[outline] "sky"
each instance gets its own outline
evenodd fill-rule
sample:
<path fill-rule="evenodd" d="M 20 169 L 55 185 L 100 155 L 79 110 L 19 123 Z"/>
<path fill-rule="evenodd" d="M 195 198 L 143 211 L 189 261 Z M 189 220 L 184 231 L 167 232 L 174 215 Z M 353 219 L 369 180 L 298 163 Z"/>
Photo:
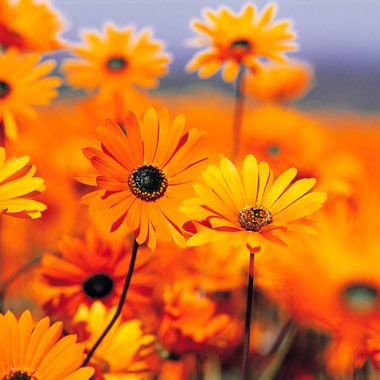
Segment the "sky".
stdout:
<path fill-rule="evenodd" d="M 309 61 L 315 68 L 318 87 L 313 90 L 318 99 L 327 98 L 325 102 L 336 101 L 343 106 L 373 110 L 380 109 L 380 101 L 376 97 L 380 83 L 380 0 L 277 0 L 278 8 L 277 18 L 289 19 L 293 20 L 294 28 L 298 35 L 299 51 L 292 57 Z M 113 21 L 117 26 L 134 25 L 137 30 L 147 27 L 153 28 L 155 37 L 165 41 L 167 49 L 175 55 L 171 70 L 174 79 L 180 77 L 186 81 L 183 67 L 196 50 L 185 47 L 185 41 L 193 36 L 188 22 L 194 18 L 201 18 L 203 8 L 217 9 L 224 4 L 237 13 L 247 1 L 236 0 L 53 0 L 53 4 L 64 16 L 70 25 L 63 36 L 70 41 L 79 41 L 79 34 L 81 30 L 88 28 L 100 30 L 105 21 Z M 254 2 L 260 10 L 269 2 L 259 0 Z M 347 104 L 341 99 L 340 94 L 347 96 Z"/>

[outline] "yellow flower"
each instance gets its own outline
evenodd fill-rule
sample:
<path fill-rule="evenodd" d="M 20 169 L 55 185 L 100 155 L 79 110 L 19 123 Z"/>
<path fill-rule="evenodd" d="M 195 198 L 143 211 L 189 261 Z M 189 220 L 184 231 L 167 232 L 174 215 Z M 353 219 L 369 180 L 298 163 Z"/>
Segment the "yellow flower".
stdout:
<path fill-rule="evenodd" d="M 39 64 L 40 54 L 20 55 L 16 49 L 9 49 L 4 53 L 0 54 L 0 125 L 4 124 L 5 136 L 11 140 L 17 139 L 18 133 L 15 117 L 22 116 L 32 118 L 36 116 L 36 113 L 31 106 L 47 105 L 57 94 L 56 87 L 60 86 L 61 80 L 57 77 L 45 77 L 55 68 L 55 63 L 52 59 Z"/>
<path fill-rule="evenodd" d="M 38 177 L 33 177 L 36 171 L 35 166 L 26 165 L 30 161 L 30 156 L 14 157 L 6 160 L 6 153 L 4 148 L 0 146 L 0 213 L 20 217 L 29 217 L 33 219 L 41 217 L 41 211 L 46 210 L 46 205 L 30 198 L 33 193 L 43 191 L 45 188 L 43 179 Z"/>
<path fill-rule="evenodd" d="M 225 81 L 234 81 L 242 64 L 245 65 L 250 71 L 255 72 L 260 64 L 258 59 L 263 58 L 281 63 L 285 62 L 284 52 L 296 50 L 297 46 L 292 40 L 296 37 L 294 32 L 290 31 L 291 21 L 272 21 L 277 7 L 273 4 L 269 4 L 259 16 L 254 4 L 247 4 L 243 9 L 240 15 L 234 15 L 230 9 L 223 7 L 216 12 L 206 8 L 204 15 L 209 23 L 204 23 L 198 20 L 192 21 L 192 28 L 201 36 L 193 40 L 193 45 L 207 48 L 195 55 L 186 67 L 189 72 L 197 71 L 200 78 L 212 77 L 223 65 L 222 76 Z"/>
<path fill-rule="evenodd" d="M 18 321 L 12 312 L 8 311 L 5 315 L 0 314 L 0 378 L 6 380 L 14 380 L 18 379 L 33 380 L 46 380 L 50 379 L 71 380 L 89 380 L 94 372 L 94 369 L 88 367 L 80 368 L 84 357 L 82 344 L 76 344 L 76 335 L 69 335 L 60 339 L 63 328 L 62 322 L 57 322 L 50 326 L 50 322 L 48 317 L 41 319 L 38 323 L 34 325 L 32 320 L 32 316 L 29 311 L 25 311 Z"/>
<path fill-rule="evenodd" d="M 47 2 L 37 2 L 34 0 L 19 0 L 15 1 L 7 0 L 0 0 L 0 45 L 6 48 L 13 47 L 17 48 L 23 51 L 46 52 L 54 50 L 62 47 L 62 42 L 58 39 L 58 34 L 62 29 L 64 24 L 59 15 Z"/>
<path fill-rule="evenodd" d="M 187 199 L 180 209 L 193 219 L 202 223 L 204 227 L 187 241 L 189 247 L 216 241 L 226 241 L 235 246 L 244 246 L 251 252 L 257 252 L 267 240 L 282 244 L 288 231 L 302 231 L 313 232 L 311 222 L 304 218 L 318 210 L 326 199 L 326 194 L 322 192 L 309 192 L 316 184 L 315 178 L 307 178 L 292 182 L 297 174 L 296 168 L 291 168 L 283 173 L 273 182 L 273 174 L 266 162 L 258 163 L 253 155 L 247 155 L 244 160 L 242 171 L 242 180 L 234 164 L 226 158 L 221 159 L 220 167 L 209 165 L 203 173 L 205 184 L 193 185 L 199 198 Z"/>
<path fill-rule="evenodd" d="M 105 380 L 132 380 L 145 379 L 144 375 L 151 374 L 153 369 L 152 366 L 157 361 L 154 344 L 156 339 L 153 335 L 144 334 L 140 320 L 134 319 L 123 322 L 119 319 L 115 324 L 99 346 L 93 359 L 94 363 L 100 366 Z M 79 309 L 74 319 L 80 331 L 85 325 L 85 334 L 86 338 L 84 342 L 85 346 L 90 349 L 104 330 L 104 328 L 111 319 L 115 312 L 115 307 L 109 310 L 99 301 L 97 301 L 89 308 L 83 305 Z"/>
<path fill-rule="evenodd" d="M 99 94 L 102 99 L 114 98 L 115 94 L 121 96 L 134 85 L 144 88 L 155 88 L 158 84 L 158 78 L 163 76 L 167 73 L 170 56 L 163 52 L 163 43 L 152 39 L 150 31 L 146 29 L 136 36 L 132 27 L 119 29 L 108 23 L 104 28 L 104 35 L 91 31 L 87 31 L 83 34 L 84 44 L 76 47 L 72 50 L 80 59 L 68 59 L 63 66 L 66 73 L 68 82 L 73 86 L 89 89 L 99 89 Z"/>

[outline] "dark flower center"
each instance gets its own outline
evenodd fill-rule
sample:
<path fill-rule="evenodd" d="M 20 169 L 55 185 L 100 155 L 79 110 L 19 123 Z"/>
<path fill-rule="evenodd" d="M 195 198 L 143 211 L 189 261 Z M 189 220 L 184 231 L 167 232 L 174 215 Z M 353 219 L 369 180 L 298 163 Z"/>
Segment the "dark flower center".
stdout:
<path fill-rule="evenodd" d="M 4 98 L 9 95 L 11 91 L 11 87 L 6 81 L 0 80 L 0 99 Z"/>
<path fill-rule="evenodd" d="M 83 289 L 86 294 L 87 295 L 92 298 L 97 298 L 95 299 L 103 298 L 109 295 L 112 291 L 114 286 L 114 282 L 111 276 L 105 273 L 97 273 L 86 279 L 83 283 Z"/>
<path fill-rule="evenodd" d="M 246 39 L 238 39 L 240 40 L 236 40 L 231 43 L 231 47 L 234 49 L 236 49 L 249 50 L 251 47 L 251 42 Z"/>
<path fill-rule="evenodd" d="M 241 227 L 248 231 L 258 232 L 265 226 L 272 223 L 272 217 L 271 212 L 262 206 L 250 206 L 243 208 L 240 212 L 238 217 L 238 221 Z"/>
<path fill-rule="evenodd" d="M 120 56 L 116 56 L 109 59 L 108 58 L 107 65 L 108 69 L 109 69 L 116 72 L 120 71 L 126 68 L 127 64 L 127 60 L 124 57 Z"/>
<path fill-rule="evenodd" d="M 269 146 L 268 145 L 267 152 L 268 154 L 272 156 L 275 156 L 279 154 L 281 150 L 280 146 L 274 144 Z"/>
<path fill-rule="evenodd" d="M 128 179 L 128 184 L 132 193 L 137 197 L 147 202 L 155 201 L 160 198 L 164 195 L 167 189 L 168 185 L 168 181 L 164 173 L 158 168 L 152 165 L 144 165 L 132 171 Z"/>
<path fill-rule="evenodd" d="M 378 303 L 379 299 L 379 291 L 374 287 L 369 285 L 363 284 L 353 284 L 345 289 L 343 293 L 343 299 L 346 306 L 352 311 L 360 313 L 366 313 L 371 311 L 375 308 Z"/>
<path fill-rule="evenodd" d="M 6 375 L 1 379 L 4 380 L 37 380 L 36 376 L 30 375 L 26 372 L 22 371 L 10 371 L 12 372 L 7 375 Z"/>

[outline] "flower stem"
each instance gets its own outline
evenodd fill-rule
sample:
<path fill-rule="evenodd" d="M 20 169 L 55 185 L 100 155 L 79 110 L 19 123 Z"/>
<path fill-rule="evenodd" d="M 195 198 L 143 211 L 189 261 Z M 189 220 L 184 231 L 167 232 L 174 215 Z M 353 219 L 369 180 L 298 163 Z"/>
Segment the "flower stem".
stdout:
<path fill-rule="evenodd" d="M 134 244 L 130 263 L 124 286 L 117 308 L 115 313 L 113 317 L 103 332 L 94 345 L 88 353 L 81 366 L 86 366 L 90 360 L 97 348 L 106 336 L 113 326 L 117 320 L 121 313 L 126 297 L 132 276 L 137 255 L 139 244 L 134 239 Z"/>
<path fill-rule="evenodd" d="M 20 267 L 5 280 L 0 286 L 0 311 L 3 312 L 4 310 L 3 304 L 6 292 L 9 286 L 20 276 L 29 269 L 40 262 L 42 258 L 42 256 L 37 256 L 33 258 L 28 262 Z"/>
<path fill-rule="evenodd" d="M 196 366 L 196 379 L 198 380 L 202 380 L 204 379 L 203 370 L 203 358 L 201 353 L 197 352 L 196 354 L 195 352 Z"/>
<path fill-rule="evenodd" d="M 233 122 L 233 142 L 231 158 L 234 160 L 236 159 L 239 149 L 241 133 L 242 123 L 244 108 L 244 92 L 243 90 L 245 66 L 241 65 L 236 79 L 234 96 L 235 100 L 235 104 Z"/>
<path fill-rule="evenodd" d="M 248 360 L 250 348 L 250 327 L 252 310 L 254 285 L 253 281 L 254 263 L 254 253 L 250 253 L 249 270 L 249 275 L 247 289 L 247 303 L 246 307 L 245 328 L 245 336 L 243 357 L 241 371 L 241 380 L 248 380 Z"/>

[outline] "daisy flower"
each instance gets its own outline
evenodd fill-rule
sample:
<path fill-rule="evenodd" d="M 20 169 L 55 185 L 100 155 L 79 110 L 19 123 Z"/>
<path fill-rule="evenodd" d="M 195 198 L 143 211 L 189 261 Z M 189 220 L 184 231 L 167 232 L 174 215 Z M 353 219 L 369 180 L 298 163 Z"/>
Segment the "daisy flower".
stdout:
<path fill-rule="evenodd" d="M 146 243 L 154 251 L 157 241 L 172 241 L 181 246 L 185 245 L 182 228 L 188 218 L 177 209 L 191 191 L 192 180 L 197 177 L 206 160 L 201 149 L 206 134 L 195 129 L 185 130 L 185 117 L 179 114 L 171 123 L 166 108 L 157 114 L 156 109 L 150 108 L 145 112 L 143 121 L 139 123 L 132 111 L 128 113 L 125 122 L 125 131 L 113 121 L 108 121 L 106 125 L 98 128 L 100 139 L 97 146 L 85 148 L 83 152 L 97 171 L 95 175 L 80 179 L 100 189 L 83 197 L 83 202 L 89 205 L 91 210 L 104 210 L 105 223 L 109 224 L 111 231 L 115 231 L 122 223 L 126 223 L 129 230 L 134 231 L 136 241 L 139 245 Z"/>
<path fill-rule="evenodd" d="M 44 53 L 58 49 L 62 47 L 62 43 L 57 35 L 62 31 L 64 24 L 58 12 L 54 10 L 48 2 L 38 2 L 34 0 L 18 0 L 14 1 L 8 0 L 0 0 L 0 45 L 5 48 L 14 47 L 24 51 Z"/>
<path fill-rule="evenodd" d="M 224 6 L 217 11 L 206 9 L 203 14 L 207 21 L 193 20 L 192 27 L 199 36 L 192 41 L 192 45 L 206 48 L 194 56 L 192 60 L 187 64 L 186 69 L 190 72 L 198 71 L 199 77 L 206 78 L 213 75 L 222 67 L 222 76 L 225 81 L 230 82 L 236 78 L 242 64 L 254 73 L 260 65 L 258 58 L 262 58 L 281 63 L 285 62 L 284 52 L 295 51 L 297 47 L 293 40 L 296 34 L 290 30 L 291 26 L 291 21 L 272 21 L 276 11 L 276 4 L 269 4 L 259 15 L 253 4 L 246 4 L 241 13 L 237 15 Z"/>
<path fill-rule="evenodd" d="M 47 105 L 58 93 L 56 88 L 60 85 L 61 81 L 58 77 L 46 77 L 54 68 L 56 64 L 52 59 L 39 64 L 40 54 L 35 54 L 21 55 L 16 49 L 9 49 L 5 52 L 0 54 L 0 124 L 3 124 L 5 136 L 12 141 L 18 138 L 18 131 L 16 121 L 17 116 L 32 118 L 37 116 L 36 112 L 31 106 Z"/>
<path fill-rule="evenodd" d="M 30 156 L 14 157 L 6 160 L 6 152 L 4 148 L 0 146 L 0 213 L 18 217 L 28 217 L 33 219 L 41 217 L 41 211 L 46 210 L 46 205 L 30 198 L 34 194 L 45 190 L 44 181 L 42 178 L 34 177 L 36 170 L 35 166 L 27 165 L 30 159 Z"/>
<path fill-rule="evenodd" d="M 295 100 L 305 95 L 305 93 L 309 90 L 313 77 L 313 72 L 310 66 L 305 63 L 294 61 L 290 61 L 284 64 L 270 64 L 264 65 L 254 74 L 249 73 L 246 77 L 245 88 L 246 92 L 255 98 L 263 101 L 276 102 L 282 102 Z"/>
<path fill-rule="evenodd" d="M 40 271 L 44 285 L 46 285 L 47 294 L 44 308 L 56 315 L 73 317 L 81 304 L 89 306 L 98 300 L 103 302 L 106 307 L 110 308 L 117 304 L 120 298 L 124 282 L 131 258 L 131 251 L 128 244 L 123 241 L 103 239 L 92 230 L 88 230 L 86 236 L 82 239 L 66 236 L 58 243 L 59 255 L 45 253 L 42 260 Z M 150 305 L 154 281 L 154 275 L 149 265 L 150 251 L 141 247 L 142 251 L 137 260 L 134 271 L 134 277 L 129 289 L 127 304 L 123 312 L 130 317 Z"/>
<path fill-rule="evenodd" d="M 96 353 L 92 359 L 92 363 L 98 366 L 105 380 L 113 380 L 146 379 L 150 378 L 154 367 L 158 360 L 154 345 L 156 340 L 155 336 L 145 333 L 141 323 L 138 319 L 133 319 L 123 322 L 119 319 L 115 324 L 97 349 Z M 81 331 L 84 332 L 84 337 L 83 342 L 87 349 L 91 348 L 110 320 L 115 312 L 114 308 L 109 310 L 100 302 L 96 301 L 91 307 L 81 306 L 73 320 L 74 323 L 77 327 L 79 340 Z"/>
<path fill-rule="evenodd" d="M 231 325 L 232 320 L 229 315 L 217 311 L 217 304 L 205 296 L 200 296 L 199 288 L 195 288 L 183 282 L 176 282 L 174 285 L 166 287 L 163 293 L 164 306 L 158 334 L 162 344 L 170 351 L 180 355 L 194 351 L 199 352 L 226 346 L 226 332 Z"/>
<path fill-rule="evenodd" d="M 330 373 L 338 378 L 351 375 L 355 369 L 362 367 L 367 359 L 373 360 L 380 349 L 380 344 L 378 323 L 380 316 L 380 280 L 378 272 L 378 240 L 379 226 L 377 221 L 378 207 L 366 197 L 363 202 L 367 211 L 355 211 L 350 207 L 337 213 L 330 210 L 327 215 L 322 215 L 321 232 L 317 237 L 293 243 L 291 252 L 280 251 L 275 255 L 264 255 L 256 272 L 256 280 L 257 286 L 291 316 L 293 320 L 302 325 L 319 329 L 331 336 L 324 354 L 327 368 Z"/>
<path fill-rule="evenodd" d="M 204 184 L 193 185 L 198 197 L 186 200 L 180 209 L 193 219 L 202 223 L 205 227 L 192 236 L 187 243 L 190 247 L 216 241 L 227 241 L 236 246 L 245 246 L 248 251 L 256 253 L 267 240 L 282 244 L 286 236 L 286 231 L 314 231 L 309 221 L 304 218 L 318 210 L 326 199 L 326 194 L 322 192 L 309 192 L 316 184 L 315 178 L 307 178 L 292 182 L 297 174 L 296 168 L 290 168 L 273 181 L 273 174 L 266 162 L 258 163 L 253 155 L 247 155 L 244 160 L 242 171 L 242 179 L 233 163 L 226 158 L 222 158 L 220 167 L 209 165 L 203 173 Z"/>
<path fill-rule="evenodd" d="M 35 324 L 33 323 L 31 314 L 28 310 L 23 313 L 18 321 L 13 313 L 9 311 L 4 315 L 0 314 L 0 330 L 1 334 L 0 347 L 0 379 L 13 380 L 21 379 L 26 380 L 46 380 L 50 379 L 71 380 L 89 380 L 94 372 L 93 368 L 84 367 L 80 368 L 85 355 L 83 353 L 84 345 L 76 343 L 77 339 L 75 335 L 68 335 L 60 339 L 63 330 L 63 326 L 62 322 L 57 322 L 50 326 L 50 321 L 47 316 Z"/>
<path fill-rule="evenodd" d="M 169 54 L 163 52 L 163 42 L 153 39 L 149 30 L 145 29 L 137 35 L 132 27 L 127 27 L 120 29 L 108 23 L 104 28 L 103 34 L 93 31 L 84 31 L 83 36 L 84 43 L 73 48 L 73 52 L 80 58 L 67 59 L 63 66 L 69 84 L 75 87 L 80 87 L 88 90 L 99 89 L 99 96 L 104 99 L 114 98 L 115 94 L 121 96 L 134 85 L 146 89 L 155 88 L 158 84 L 158 79 L 167 73 L 170 60 Z"/>

